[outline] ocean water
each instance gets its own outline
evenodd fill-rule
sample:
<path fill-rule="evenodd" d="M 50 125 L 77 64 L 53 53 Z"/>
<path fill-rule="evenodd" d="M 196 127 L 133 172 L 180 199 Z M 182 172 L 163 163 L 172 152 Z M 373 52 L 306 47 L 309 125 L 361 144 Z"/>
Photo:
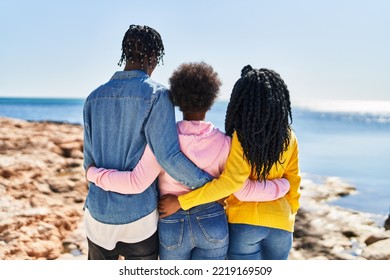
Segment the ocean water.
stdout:
<path fill-rule="evenodd" d="M 349 102 L 305 104 L 299 104 L 293 107 L 293 128 L 298 138 L 299 146 L 300 167 L 302 172 L 308 174 L 314 180 L 319 182 L 328 176 L 336 176 L 353 185 L 357 188 L 357 194 L 344 197 L 332 203 L 346 208 L 375 214 L 383 217 L 389 213 L 390 205 L 390 102 Z M 47 120 L 82 124 L 82 113 L 84 100 L 80 99 L 11 98 L 0 98 L 0 116 L 36 121 Z M 218 101 L 207 115 L 207 120 L 212 122 L 223 131 L 227 101 Z M 177 110 L 177 120 L 181 119 L 181 113 Z"/>
<path fill-rule="evenodd" d="M 83 109 L 84 99 L 67 99 L 45 98 L 0 98 L 0 116 L 15 118 L 31 121 L 43 121 L 47 120 L 50 121 L 67 122 L 71 123 L 82 124 L 83 120 Z"/>

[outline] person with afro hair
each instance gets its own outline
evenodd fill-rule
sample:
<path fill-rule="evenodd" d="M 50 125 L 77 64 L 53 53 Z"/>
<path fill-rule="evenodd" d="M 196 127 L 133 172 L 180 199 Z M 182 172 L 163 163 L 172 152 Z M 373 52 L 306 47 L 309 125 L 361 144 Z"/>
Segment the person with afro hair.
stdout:
<path fill-rule="evenodd" d="M 169 79 L 171 94 L 174 103 L 182 113 L 183 117 L 182 121 L 177 122 L 177 129 L 179 137 L 180 147 L 183 153 L 199 167 L 215 177 L 219 177 L 223 171 L 230 151 L 231 137 L 224 134 L 210 122 L 206 121 L 206 114 L 211 108 L 218 96 L 221 83 L 218 75 L 210 65 L 200 61 L 200 63 L 184 63 L 177 68 Z M 220 260 L 225 259 L 228 247 L 229 237 L 228 224 L 223 203 L 212 201 L 188 210 L 181 210 L 168 217 L 159 220 L 158 229 L 160 242 L 159 251 L 160 260 L 203 260 L 207 259 Z M 87 170 L 87 178 L 103 189 L 126 194 L 142 192 L 147 185 L 158 177 L 160 195 L 164 196 L 168 194 L 176 196 L 188 193 L 191 189 L 172 178 L 158 163 L 150 148 L 147 146 L 139 163 L 133 171 L 124 172 L 93 167 Z M 243 200 L 273 200 L 285 195 L 289 188 L 289 182 L 285 179 L 279 179 L 265 182 L 247 180 L 243 183 L 244 188 L 235 194 Z"/>

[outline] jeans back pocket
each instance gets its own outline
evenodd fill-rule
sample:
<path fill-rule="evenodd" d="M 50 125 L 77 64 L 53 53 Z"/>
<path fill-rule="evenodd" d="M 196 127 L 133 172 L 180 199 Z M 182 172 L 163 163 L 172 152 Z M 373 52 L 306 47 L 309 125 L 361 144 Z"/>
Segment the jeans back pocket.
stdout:
<path fill-rule="evenodd" d="M 159 235 L 160 245 L 169 250 L 176 249 L 174 248 L 180 247 L 183 241 L 184 229 L 184 220 L 183 218 L 175 219 L 171 219 L 167 218 L 169 219 L 160 219 L 158 224 L 159 230 Z"/>
<path fill-rule="evenodd" d="M 197 216 L 196 219 L 202 232 L 207 240 L 210 242 L 221 243 L 225 242 L 228 238 L 228 224 L 226 215 L 224 211 L 218 211 L 218 212 Z"/>

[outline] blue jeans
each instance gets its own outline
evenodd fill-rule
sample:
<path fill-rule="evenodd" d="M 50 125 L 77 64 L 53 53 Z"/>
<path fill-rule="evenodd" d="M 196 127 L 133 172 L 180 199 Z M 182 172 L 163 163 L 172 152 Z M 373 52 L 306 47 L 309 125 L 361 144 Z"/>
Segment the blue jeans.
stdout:
<path fill-rule="evenodd" d="M 160 219 L 158 227 L 160 243 L 159 248 L 160 260 L 224 260 L 227 253 L 229 238 L 227 219 L 224 209 L 219 203 L 212 203 L 198 206 L 186 211 L 180 210 L 174 214 L 164 219 Z"/>
<path fill-rule="evenodd" d="M 229 234 L 230 238 L 227 259 L 232 260 L 285 260 L 287 259 L 292 246 L 293 234 L 290 232 L 284 230 L 266 227 L 243 224 L 229 224 Z"/>

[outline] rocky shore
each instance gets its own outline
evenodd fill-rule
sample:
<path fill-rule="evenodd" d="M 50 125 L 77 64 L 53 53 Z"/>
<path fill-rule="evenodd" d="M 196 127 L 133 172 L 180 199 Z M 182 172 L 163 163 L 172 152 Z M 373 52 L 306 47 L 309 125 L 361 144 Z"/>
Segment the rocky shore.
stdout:
<path fill-rule="evenodd" d="M 86 259 L 86 241 L 82 225 L 83 205 L 87 192 L 87 188 L 82 165 L 83 132 L 81 126 L 72 124 L 48 122 L 30 122 L 0 117 L 0 260 L 71 259 Z M 372 215 L 348 210 L 329 204 L 330 201 L 346 195 L 353 195 L 356 189 L 337 178 L 324 178 L 323 182 L 314 182 L 304 174 L 301 187 L 302 191 L 301 208 L 297 216 L 293 247 L 290 258 L 294 260 L 315 259 L 341 260 L 346 259 L 367 259 L 386 260 L 390 259 L 390 231 L 373 219 Z"/>

